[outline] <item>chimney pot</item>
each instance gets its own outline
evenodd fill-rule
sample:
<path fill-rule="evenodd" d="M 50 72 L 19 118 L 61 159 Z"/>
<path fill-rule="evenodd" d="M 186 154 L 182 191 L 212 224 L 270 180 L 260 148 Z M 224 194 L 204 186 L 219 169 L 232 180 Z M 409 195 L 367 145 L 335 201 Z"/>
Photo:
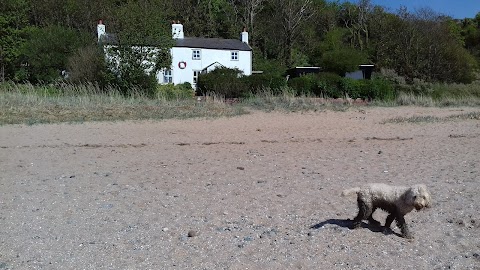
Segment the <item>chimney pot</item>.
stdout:
<path fill-rule="evenodd" d="M 243 32 L 241 34 L 241 41 L 247 44 L 249 44 L 249 38 L 248 33 L 246 29 L 246 27 L 244 27 Z"/>
<path fill-rule="evenodd" d="M 179 19 L 176 24 L 174 20 L 172 26 L 172 37 L 175 39 L 183 39 L 184 37 L 183 26 L 180 22 Z"/>

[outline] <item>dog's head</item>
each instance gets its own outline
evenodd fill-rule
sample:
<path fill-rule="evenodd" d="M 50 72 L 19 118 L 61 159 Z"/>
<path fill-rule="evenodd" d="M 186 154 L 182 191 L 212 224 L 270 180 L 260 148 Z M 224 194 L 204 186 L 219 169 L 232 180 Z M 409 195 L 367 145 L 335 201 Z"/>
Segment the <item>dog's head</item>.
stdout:
<path fill-rule="evenodd" d="M 431 197 L 425 185 L 421 184 L 420 185 L 416 185 L 411 187 L 407 193 L 407 199 L 410 205 L 414 206 L 414 208 L 418 211 L 424 208 L 428 208 L 431 207 Z"/>

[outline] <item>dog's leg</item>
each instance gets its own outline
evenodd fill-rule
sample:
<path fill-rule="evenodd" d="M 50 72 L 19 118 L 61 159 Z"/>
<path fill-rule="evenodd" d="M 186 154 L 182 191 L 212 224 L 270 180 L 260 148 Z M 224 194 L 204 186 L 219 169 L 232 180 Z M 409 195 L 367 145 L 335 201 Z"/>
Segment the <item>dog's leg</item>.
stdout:
<path fill-rule="evenodd" d="M 377 208 L 375 207 L 374 207 L 371 212 L 371 213 L 368 218 L 369 224 L 369 225 L 379 227 L 381 226 L 380 222 L 379 222 L 373 218 L 373 214 Z"/>
<path fill-rule="evenodd" d="M 391 225 L 395 219 L 395 215 L 393 214 L 389 214 L 386 219 L 385 226 L 386 228 L 390 228 L 391 226 Z"/>
<path fill-rule="evenodd" d="M 361 221 L 367 219 L 372 214 L 372 210 L 363 200 L 359 199 L 357 199 L 357 200 L 359 211 L 357 215 L 354 219 L 353 222 L 352 229 L 355 229 L 361 227 Z"/>
<path fill-rule="evenodd" d="M 409 239 L 413 239 L 413 235 L 410 232 L 407 225 L 405 220 L 403 216 L 401 216 L 397 215 L 396 219 L 397 223 L 397 225 L 400 229 L 401 231 L 402 237 Z"/>
<path fill-rule="evenodd" d="M 391 233 L 391 228 L 390 228 L 392 223 L 395 219 L 395 214 L 391 213 L 387 216 L 385 223 L 385 225 L 383 229 L 383 233 L 387 234 Z"/>

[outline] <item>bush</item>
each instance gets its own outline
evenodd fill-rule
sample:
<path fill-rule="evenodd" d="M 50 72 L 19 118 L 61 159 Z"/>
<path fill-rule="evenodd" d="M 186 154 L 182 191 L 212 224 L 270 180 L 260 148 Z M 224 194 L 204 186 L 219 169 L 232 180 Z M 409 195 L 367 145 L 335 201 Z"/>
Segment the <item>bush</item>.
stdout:
<path fill-rule="evenodd" d="M 271 90 L 274 94 L 280 93 L 281 89 L 286 86 L 286 81 L 284 77 L 278 75 L 258 74 L 242 77 L 242 80 L 250 92 L 255 94 L 259 92 L 260 90 L 267 89 Z"/>
<path fill-rule="evenodd" d="M 295 90 L 295 94 L 298 95 L 309 95 L 315 92 L 315 91 L 317 87 L 317 79 L 315 75 L 313 74 L 308 74 L 306 75 L 289 79 L 288 84 L 288 86 Z"/>
<path fill-rule="evenodd" d="M 371 87 L 372 99 L 384 101 L 392 101 L 396 99 L 396 92 L 394 86 L 390 81 L 379 78 L 375 78 L 371 80 L 370 79 Z"/>
<path fill-rule="evenodd" d="M 341 87 L 344 93 L 349 96 L 349 97 L 354 99 L 358 98 L 367 99 L 372 96 L 371 95 L 370 90 L 370 85 L 369 81 L 365 80 L 357 80 L 349 78 L 343 78 L 341 81 Z"/>
<path fill-rule="evenodd" d="M 123 94 L 127 96 L 134 94 L 138 94 L 143 95 L 149 97 L 154 97 L 158 83 L 155 74 L 148 74 L 140 67 L 128 67 L 128 69 L 121 73 L 121 76 L 120 76 L 112 71 L 107 75 L 114 79 L 112 79 L 112 86 L 116 87 Z"/>
<path fill-rule="evenodd" d="M 92 45 L 80 48 L 72 56 L 68 58 L 68 67 L 69 75 L 68 80 L 73 83 L 97 83 L 103 87 L 110 84 L 110 82 L 107 78 L 108 70 L 107 72 L 106 64 L 104 58 L 103 50 L 99 46 L 95 45 Z"/>
<path fill-rule="evenodd" d="M 216 68 L 216 69 L 206 74 L 201 74 L 198 79 L 197 88 L 197 94 L 201 94 L 203 95 L 209 92 L 213 92 L 218 95 L 224 96 L 226 98 L 237 98 L 242 96 L 248 92 L 248 88 L 245 82 L 239 77 L 242 73 L 238 69 L 222 68 Z"/>
<path fill-rule="evenodd" d="M 171 100 L 190 99 L 194 96 L 194 91 L 191 86 L 189 82 L 186 83 L 177 85 L 169 84 L 162 85 L 158 85 L 156 89 L 156 96 L 158 99 Z"/>
<path fill-rule="evenodd" d="M 322 72 L 317 75 L 317 87 L 315 92 L 314 93 L 318 96 L 324 96 L 332 98 L 340 98 L 344 96 L 340 83 L 342 79 L 342 77 L 337 74 L 328 72 Z"/>
<path fill-rule="evenodd" d="M 370 80 L 357 80 L 349 78 L 343 78 L 334 73 L 323 72 L 325 73 L 313 74 L 309 74 L 304 76 L 293 78 L 288 81 L 288 86 L 295 90 L 296 95 L 303 94 L 313 94 L 320 97 L 337 98 L 343 98 L 347 95 L 351 98 L 358 98 L 371 100 L 375 99 L 379 100 L 388 101 L 394 100 L 396 96 L 393 84 L 389 81 L 381 78 L 377 78 Z"/>
<path fill-rule="evenodd" d="M 375 100 L 390 101 L 395 99 L 395 91 L 392 83 L 384 79 L 378 78 L 370 80 L 356 80 L 349 78 L 343 78 L 341 81 L 341 87 L 344 93 L 350 97 L 354 99 L 358 98 L 371 100 Z"/>

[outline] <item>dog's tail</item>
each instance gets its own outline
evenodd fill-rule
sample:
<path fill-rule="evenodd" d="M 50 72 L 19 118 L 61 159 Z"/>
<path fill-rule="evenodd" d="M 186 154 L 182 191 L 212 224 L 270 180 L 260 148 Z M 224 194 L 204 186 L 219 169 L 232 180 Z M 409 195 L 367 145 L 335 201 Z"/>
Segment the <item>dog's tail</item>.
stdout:
<path fill-rule="evenodd" d="M 342 191 L 341 195 L 343 196 L 347 196 L 352 194 L 355 193 L 355 194 L 359 192 L 360 191 L 360 187 L 357 187 L 348 189 Z"/>

